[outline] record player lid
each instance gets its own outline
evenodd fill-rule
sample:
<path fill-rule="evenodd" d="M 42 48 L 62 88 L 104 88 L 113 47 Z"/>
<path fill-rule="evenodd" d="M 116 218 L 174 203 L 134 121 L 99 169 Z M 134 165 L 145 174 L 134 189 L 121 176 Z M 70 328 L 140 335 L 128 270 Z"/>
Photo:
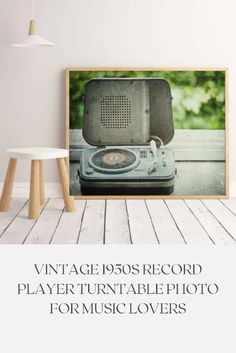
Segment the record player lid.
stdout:
<path fill-rule="evenodd" d="M 150 104 L 150 136 L 157 136 L 162 140 L 164 145 L 168 144 L 172 139 L 174 135 L 174 125 L 172 111 L 172 100 L 171 91 L 169 83 L 165 79 L 161 78 L 148 78 L 147 81 L 149 86 Z"/>
<path fill-rule="evenodd" d="M 148 145 L 151 139 L 157 137 L 161 139 L 164 145 L 169 143 L 172 139 L 174 135 L 174 128 L 172 112 L 172 100 L 170 86 L 168 82 L 162 78 L 96 78 L 89 81 L 86 86 L 85 93 L 85 112 L 83 130 L 83 135 L 85 139 L 89 144 L 98 146 L 131 145 Z"/>

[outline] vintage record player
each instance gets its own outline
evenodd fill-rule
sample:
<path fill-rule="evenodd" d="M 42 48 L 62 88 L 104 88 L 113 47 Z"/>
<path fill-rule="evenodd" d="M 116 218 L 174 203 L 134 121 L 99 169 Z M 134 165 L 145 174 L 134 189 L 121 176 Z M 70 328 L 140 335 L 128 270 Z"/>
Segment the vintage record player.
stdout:
<path fill-rule="evenodd" d="M 170 142 L 174 135 L 170 86 L 167 81 L 161 78 L 105 78 L 101 79 L 93 79 L 88 82 L 85 90 L 83 136 L 87 143 L 95 147 L 88 148 L 82 154 L 78 171 L 82 195 L 129 195 L 133 194 L 142 195 L 149 194 L 156 195 L 169 194 L 173 192 L 175 179 L 175 164 L 173 151 L 163 146 Z"/>

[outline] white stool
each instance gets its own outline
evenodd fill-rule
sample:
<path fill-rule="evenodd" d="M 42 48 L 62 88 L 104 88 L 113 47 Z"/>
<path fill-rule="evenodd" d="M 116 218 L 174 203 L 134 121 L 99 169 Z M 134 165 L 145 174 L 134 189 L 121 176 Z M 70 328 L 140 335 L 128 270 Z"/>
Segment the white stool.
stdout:
<path fill-rule="evenodd" d="M 40 215 L 40 205 L 44 204 L 45 200 L 43 166 L 43 160 L 52 159 L 56 159 L 59 173 L 66 211 L 71 212 L 75 211 L 74 199 L 69 194 L 69 181 L 65 159 L 69 155 L 68 151 L 64 149 L 48 148 L 19 148 L 6 150 L 6 151 L 9 156 L 9 162 L 4 184 L 0 204 L 0 211 L 9 211 L 15 174 L 17 162 L 17 159 L 24 159 L 31 160 L 30 196 L 29 199 L 29 210 L 28 215 L 30 219 L 38 219 Z"/>

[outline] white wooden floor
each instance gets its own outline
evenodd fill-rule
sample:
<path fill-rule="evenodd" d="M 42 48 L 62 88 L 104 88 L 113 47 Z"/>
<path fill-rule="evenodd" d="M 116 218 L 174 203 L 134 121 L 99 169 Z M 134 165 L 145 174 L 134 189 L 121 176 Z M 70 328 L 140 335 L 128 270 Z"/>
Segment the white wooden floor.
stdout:
<path fill-rule="evenodd" d="M 27 219 L 28 205 L 28 199 L 13 199 L 11 212 L 0 213 L 0 244 L 7 244 L 158 244 L 220 245 L 236 244 L 236 199 L 222 200 L 105 200 L 76 201 L 77 207 L 77 212 L 73 213 L 64 212 L 64 207 L 62 199 L 48 199 L 41 212 L 41 218 L 37 221 Z"/>

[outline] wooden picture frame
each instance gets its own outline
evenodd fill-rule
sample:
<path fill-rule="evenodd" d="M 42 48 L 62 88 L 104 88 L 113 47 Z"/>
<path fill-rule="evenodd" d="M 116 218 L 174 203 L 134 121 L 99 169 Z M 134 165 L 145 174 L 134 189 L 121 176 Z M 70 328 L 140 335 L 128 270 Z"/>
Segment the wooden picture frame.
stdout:
<path fill-rule="evenodd" d="M 228 68 L 152 68 L 154 67 L 146 68 L 114 68 L 106 67 L 102 68 L 84 67 L 80 68 L 70 68 L 66 69 L 66 148 L 70 151 L 70 78 L 71 72 L 97 72 L 95 73 L 104 72 L 122 72 L 127 71 L 148 72 L 152 71 L 173 72 L 200 72 L 198 71 L 207 72 L 216 72 L 220 71 L 224 72 L 225 81 L 224 90 L 225 103 L 224 104 L 225 109 L 224 130 L 224 168 L 225 172 L 224 183 L 224 193 L 222 194 L 201 193 L 195 194 L 188 194 L 180 193 L 182 194 L 159 195 L 73 195 L 75 199 L 187 199 L 212 198 L 210 199 L 219 198 L 229 198 L 229 157 L 228 134 Z M 69 167 L 69 160 L 68 162 L 68 169 Z"/>

